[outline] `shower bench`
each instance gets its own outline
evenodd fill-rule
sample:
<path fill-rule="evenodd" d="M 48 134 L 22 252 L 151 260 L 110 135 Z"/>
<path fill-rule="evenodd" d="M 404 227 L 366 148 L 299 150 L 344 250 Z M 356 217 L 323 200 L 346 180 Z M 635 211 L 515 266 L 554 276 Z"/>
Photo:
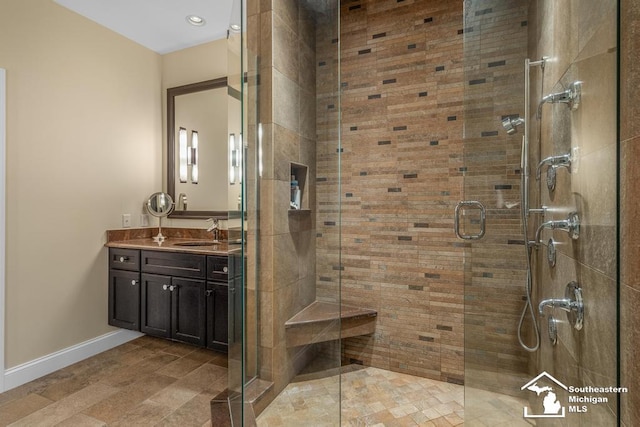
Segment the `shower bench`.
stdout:
<path fill-rule="evenodd" d="M 372 334 L 375 330 L 377 311 L 375 310 L 327 302 L 315 301 L 285 322 L 287 347 L 294 347 L 344 338 Z"/>

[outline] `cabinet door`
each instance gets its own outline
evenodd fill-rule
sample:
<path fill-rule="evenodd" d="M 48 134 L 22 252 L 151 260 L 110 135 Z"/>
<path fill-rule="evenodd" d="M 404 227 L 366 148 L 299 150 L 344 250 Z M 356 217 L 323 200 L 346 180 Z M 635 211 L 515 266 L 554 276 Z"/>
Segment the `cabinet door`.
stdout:
<path fill-rule="evenodd" d="M 110 270 L 109 275 L 109 297 L 108 306 L 109 310 L 108 323 L 113 326 L 139 331 L 140 329 L 140 274 L 137 272 L 114 270 Z"/>
<path fill-rule="evenodd" d="M 226 352 L 228 347 L 228 333 L 229 329 L 228 322 L 228 286 L 226 282 L 220 282 L 216 283 L 210 282 L 207 285 L 207 347 L 212 349 Z"/>
<path fill-rule="evenodd" d="M 176 278 L 174 277 L 171 284 L 172 306 L 172 338 L 177 340 L 202 346 L 206 345 L 206 327 L 205 314 L 206 310 L 205 299 L 205 282 L 200 280 Z"/>
<path fill-rule="evenodd" d="M 172 277 L 148 274 L 141 274 L 141 331 L 147 334 L 160 337 L 170 338 L 171 334 L 171 293 L 170 288 L 172 281 Z"/>

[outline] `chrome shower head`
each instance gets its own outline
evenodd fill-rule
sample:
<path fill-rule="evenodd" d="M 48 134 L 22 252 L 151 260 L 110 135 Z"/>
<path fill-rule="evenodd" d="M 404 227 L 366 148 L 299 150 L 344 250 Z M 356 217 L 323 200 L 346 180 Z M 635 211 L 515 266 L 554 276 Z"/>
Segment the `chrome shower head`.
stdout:
<path fill-rule="evenodd" d="M 504 128 L 507 132 L 507 134 L 512 135 L 516 133 L 517 131 L 517 126 L 524 124 L 525 120 L 523 118 L 517 117 L 507 116 L 502 120 L 502 124 Z"/>

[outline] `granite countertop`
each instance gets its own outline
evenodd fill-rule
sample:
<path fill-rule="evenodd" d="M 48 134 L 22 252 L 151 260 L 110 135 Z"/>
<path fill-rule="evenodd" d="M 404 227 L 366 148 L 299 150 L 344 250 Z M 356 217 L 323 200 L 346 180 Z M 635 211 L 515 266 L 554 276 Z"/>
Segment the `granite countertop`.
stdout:
<path fill-rule="evenodd" d="M 163 227 L 161 232 L 165 237 L 164 242 L 158 243 L 153 241 L 153 237 L 158 234 L 158 228 L 127 229 L 125 230 L 107 230 L 107 238 L 106 247 L 133 249 L 152 250 L 211 255 L 228 255 L 229 251 L 228 245 L 226 241 L 214 243 L 211 233 L 198 229 L 177 228 Z M 207 244 L 200 246 L 182 246 L 181 244 L 193 242 Z M 226 230 L 221 230 L 221 238 L 226 240 Z"/>

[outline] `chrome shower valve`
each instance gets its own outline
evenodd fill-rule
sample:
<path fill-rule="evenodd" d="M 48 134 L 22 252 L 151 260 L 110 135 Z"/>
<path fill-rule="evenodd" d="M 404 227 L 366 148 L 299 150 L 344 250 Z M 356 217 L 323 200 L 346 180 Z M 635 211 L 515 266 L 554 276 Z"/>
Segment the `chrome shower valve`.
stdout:
<path fill-rule="evenodd" d="M 542 300 L 539 304 L 539 314 L 544 317 L 544 310 L 546 307 L 557 308 L 567 312 L 567 318 L 576 330 L 581 330 L 583 326 L 584 316 L 584 306 L 581 289 L 577 282 L 573 281 L 568 283 L 565 290 L 565 298 L 555 298 Z"/>

